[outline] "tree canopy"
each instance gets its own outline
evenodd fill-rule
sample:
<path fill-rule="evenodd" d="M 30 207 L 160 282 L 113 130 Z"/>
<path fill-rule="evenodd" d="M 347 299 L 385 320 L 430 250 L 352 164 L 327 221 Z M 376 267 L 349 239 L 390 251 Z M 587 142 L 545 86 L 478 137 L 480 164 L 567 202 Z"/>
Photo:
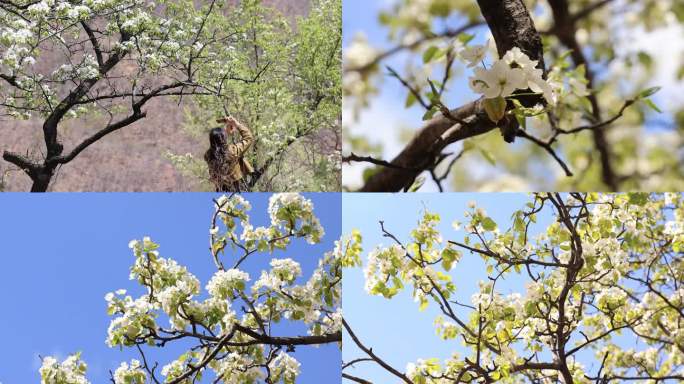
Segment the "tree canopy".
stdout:
<path fill-rule="evenodd" d="M 324 233 L 311 201 L 298 194 L 273 194 L 267 212 L 271 225 L 255 227 L 250 223 L 250 202 L 239 195 L 223 196 L 214 201 L 215 211 L 211 217 L 209 231 L 210 257 L 205 261 L 216 264 L 216 272 L 206 284 L 204 295 L 199 279 L 186 267 L 160 255 L 160 246 L 147 237 L 129 242 L 134 258 L 129 279 L 136 281 L 146 292 L 136 298 L 122 289 L 106 294 L 107 312 L 112 318 L 106 337 L 107 346 L 114 348 L 135 348 L 141 357 L 122 364 L 111 373 L 111 382 L 118 384 L 169 383 L 187 384 L 209 380 L 226 383 L 294 383 L 302 369 L 294 353 L 296 348 L 341 342 L 341 254 L 338 246 L 320 257 L 317 268 L 308 276 L 303 276 L 300 264 L 292 258 L 271 258 L 271 269 L 262 271 L 260 277 L 251 276 L 240 268 L 253 259 L 286 251 L 293 242 L 319 243 Z M 87 384 L 87 365 L 77 352 L 61 361 L 51 356 L 43 357 L 40 372 L 42 384 Z M 168 348 L 172 343 L 187 349 L 177 359 L 161 366 L 153 356 L 155 349 Z M 287 335 L 276 325 L 283 322 L 301 323 L 307 331 L 306 335 Z"/>
<path fill-rule="evenodd" d="M 280 162 L 287 148 L 301 139 L 314 137 L 325 143 L 338 134 L 340 94 L 335 71 L 339 69 L 341 7 L 333 2 L 313 1 L 309 16 L 300 19 L 295 33 L 289 20 L 254 0 L 235 3 L 218 0 L 204 2 L 180 1 L 109 0 L 105 1 L 17 0 L 0 3 L 0 113 L 11 120 L 28 119 L 42 126 L 43 147 L 3 153 L 4 159 L 26 173 L 32 179 L 32 191 L 46 191 L 58 169 L 107 136 L 144 118 L 149 101 L 159 98 L 198 108 L 202 111 L 189 122 L 200 121 L 205 132 L 212 128 L 217 117 L 232 113 L 244 119 L 256 130 L 257 144 L 251 156 L 257 163 L 256 185 L 273 163 Z M 305 151 L 311 159 L 306 177 L 317 180 L 307 186 L 312 189 L 332 189 L 338 178 L 336 149 L 334 144 L 311 146 L 292 161 L 299 164 Z M 92 127 L 85 137 L 65 139 L 70 120 Z"/>
<path fill-rule="evenodd" d="M 428 206 L 409 235 L 392 233 L 393 222 L 380 222 L 380 232 L 391 242 L 391 246 L 378 246 L 367 252 L 362 246 L 362 233 L 356 231 L 343 239 L 344 263 L 347 267 L 364 266 L 365 292 L 392 300 L 402 290 L 409 289 L 419 311 L 435 305 L 439 313 L 434 322 L 435 331 L 453 350 L 453 354 L 444 360 L 429 356 L 401 367 L 387 364 L 387 355 L 369 345 L 354 333 L 354 323 L 343 323 L 354 344 L 345 346 L 344 377 L 351 382 L 368 383 L 363 376 L 364 364 L 376 364 L 387 372 L 388 380 L 410 384 L 477 383 L 608 383 L 630 381 L 650 383 L 681 382 L 684 378 L 684 256 L 684 204 L 681 194 L 650 195 L 645 193 L 615 194 L 583 193 L 534 193 L 523 208 L 512 208 L 510 222 L 498 223 L 474 200 L 466 210 L 463 220 L 454 221 L 455 234 L 437 229 L 443 212 L 431 212 Z M 480 258 L 487 275 L 470 298 L 460 293 L 462 277 L 451 270 L 466 258 Z"/>

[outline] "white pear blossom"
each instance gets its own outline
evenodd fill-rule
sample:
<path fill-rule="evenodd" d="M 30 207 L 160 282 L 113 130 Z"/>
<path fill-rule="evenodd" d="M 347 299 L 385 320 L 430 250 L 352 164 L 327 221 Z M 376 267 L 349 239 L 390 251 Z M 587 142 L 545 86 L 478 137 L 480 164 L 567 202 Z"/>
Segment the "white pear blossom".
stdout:
<path fill-rule="evenodd" d="M 462 49 L 459 53 L 460 57 L 466 61 L 468 67 L 473 67 L 479 65 L 484 59 L 487 53 L 489 46 L 489 40 L 485 45 L 469 45 Z"/>
<path fill-rule="evenodd" d="M 360 68 L 366 66 L 374 60 L 377 54 L 376 50 L 369 45 L 366 36 L 361 33 L 357 33 L 353 38 L 352 42 L 349 45 L 344 51 L 345 66 L 351 68 Z"/>
<path fill-rule="evenodd" d="M 85 375 L 87 368 L 86 363 L 80 360 L 80 352 L 69 356 L 61 363 L 51 356 L 46 357 L 42 360 L 42 364 L 39 370 L 41 377 L 41 384 L 89 384 L 90 382 L 86 379 Z"/>
<path fill-rule="evenodd" d="M 286 353 L 282 351 L 269 363 L 269 368 L 271 373 L 273 382 L 281 381 L 286 384 L 290 384 L 294 383 L 296 378 L 300 372 L 300 363 L 295 359 Z"/>
<path fill-rule="evenodd" d="M 126 362 L 122 362 L 119 367 L 115 371 L 113 376 L 115 384 L 145 384 L 146 378 L 146 373 L 143 368 L 139 360 L 132 359 L 130 365 Z"/>
<path fill-rule="evenodd" d="M 487 98 L 505 97 L 509 96 L 517 89 L 524 87 L 526 76 L 522 69 L 518 68 L 512 68 L 504 61 L 499 60 L 494 63 L 490 69 L 478 68 L 475 69 L 475 76 L 470 78 L 469 82 L 471 89 L 477 93 L 482 93 Z"/>
<path fill-rule="evenodd" d="M 249 273 L 236 269 L 229 269 L 224 271 L 222 270 L 217 271 L 206 286 L 207 291 L 214 297 L 224 299 L 232 297 L 234 290 L 242 291 L 245 287 L 245 283 L 250 280 Z"/>
<path fill-rule="evenodd" d="M 163 344 L 175 341 L 174 335 L 184 335 L 184 341 L 196 332 L 218 338 L 229 336 L 232 343 L 248 343 L 243 347 L 228 347 L 220 352 L 220 357 L 209 361 L 206 368 L 224 383 L 240 384 L 264 380 L 268 372 L 272 383 L 294 384 L 301 369 L 300 362 L 284 351 L 271 356 L 261 343 L 250 344 L 256 340 L 254 336 L 242 330 L 247 328 L 260 333 L 265 326 L 268 336 L 275 329 L 274 324 L 285 320 L 305 325 L 307 335 L 318 336 L 339 333 L 342 328 L 341 291 L 341 247 L 337 241 L 335 251 L 325 253 L 307 281 L 297 284 L 302 272 L 301 264 L 291 258 L 275 258 L 270 261 L 271 269 L 262 271 L 262 277 L 252 285 L 251 292 L 245 292 L 250 278 L 249 273 L 236 268 L 224 270 L 220 266 L 205 287 L 210 296 L 202 301 L 195 298 L 200 294 L 200 281 L 184 267 L 173 260 L 161 257 L 159 253 L 159 245 L 146 236 L 139 240 L 132 240 L 129 244 L 135 260 L 129 277 L 147 289 L 145 293 L 134 299 L 124 288 L 106 294 L 107 313 L 113 317 L 108 330 L 106 344 L 111 347 L 131 347 L 145 343 L 152 345 L 164 340 Z M 267 233 L 291 229 L 298 237 L 305 237 L 318 223 L 311 202 L 297 194 L 284 194 L 271 199 L 270 212 L 274 225 L 261 228 Z M 59 363 L 52 357 L 45 359 L 41 372 L 42 384 L 89 384 L 85 378 L 85 364 L 76 356 Z M 175 381 L 203 358 L 197 348 L 188 350 L 176 359 L 163 366 L 161 370 L 165 382 Z M 220 200 L 222 212 L 232 221 L 237 215 L 246 231 L 244 239 L 234 238 L 236 243 L 246 244 L 254 232 L 260 232 L 249 225 L 250 219 L 244 209 L 249 203 L 227 198 Z M 140 361 L 133 360 L 121 363 L 111 376 L 114 384 L 146 384 L 146 369 Z M 231 231 L 228 227 L 213 226 L 210 241 L 227 236 L 220 231 Z M 171 329 L 157 325 L 157 317 L 169 318 Z M 189 375 L 179 384 L 191 384 L 197 378 Z M 241 307 L 242 313 L 238 314 L 232 307 L 233 302 Z M 249 255 L 253 252 L 242 245 L 241 249 Z"/>
<path fill-rule="evenodd" d="M 538 61 L 536 60 L 532 60 L 518 47 L 514 47 L 507 52 L 502 59 L 509 65 L 516 64 L 522 69 L 526 70 L 536 68 Z"/>

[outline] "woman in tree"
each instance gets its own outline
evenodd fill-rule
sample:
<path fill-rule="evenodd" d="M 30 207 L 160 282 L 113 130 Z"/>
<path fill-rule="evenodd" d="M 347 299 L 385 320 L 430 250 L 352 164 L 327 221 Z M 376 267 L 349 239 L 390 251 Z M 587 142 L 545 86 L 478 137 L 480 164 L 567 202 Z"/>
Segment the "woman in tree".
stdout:
<path fill-rule="evenodd" d="M 211 130 L 209 134 L 210 147 L 205 154 L 204 158 L 208 165 L 210 179 L 215 186 L 217 192 L 236 192 L 248 190 L 248 185 L 245 179 L 245 175 L 254 172 L 250 163 L 244 159 L 244 154 L 254 141 L 254 138 L 250 130 L 232 117 L 228 116 L 217 120 L 225 124 L 224 128 L 217 127 Z M 228 143 L 228 138 L 233 136 L 236 130 L 240 136 L 240 140 Z"/>

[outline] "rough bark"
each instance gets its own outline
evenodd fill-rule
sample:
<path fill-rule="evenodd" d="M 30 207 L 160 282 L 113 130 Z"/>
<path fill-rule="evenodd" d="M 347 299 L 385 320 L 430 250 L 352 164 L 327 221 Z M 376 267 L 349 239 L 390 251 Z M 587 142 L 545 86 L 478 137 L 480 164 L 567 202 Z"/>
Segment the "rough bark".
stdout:
<path fill-rule="evenodd" d="M 428 121 L 399 155 L 390 162 L 399 168 L 383 168 L 369 178 L 360 191 L 365 192 L 396 192 L 411 184 L 417 175 L 434 164 L 435 159 L 446 145 L 488 132 L 497 126 L 485 115 L 482 102 L 482 98 L 450 111 L 451 117 L 440 115 Z M 541 38 L 535 27 L 532 19 L 522 0 L 478 0 L 481 11 L 492 33 L 500 55 L 517 46 L 531 58 L 539 61 L 539 68 L 544 68 Z M 515 121 L 508 121 L 503 124 L 502 132 L 518 130 Z M 534 99 L 526 98 L 520 102 L 527 105 L 534 104 L 538 99 L 535 95 Z M 455 117 L 460 123 L 451 119 Z"/>

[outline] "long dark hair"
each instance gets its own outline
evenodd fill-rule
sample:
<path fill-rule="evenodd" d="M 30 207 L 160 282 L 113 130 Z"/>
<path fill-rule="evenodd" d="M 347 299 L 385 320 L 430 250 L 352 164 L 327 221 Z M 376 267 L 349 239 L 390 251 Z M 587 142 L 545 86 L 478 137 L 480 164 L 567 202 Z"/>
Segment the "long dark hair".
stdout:
<path fill-rule="evenodd" d="M 214 160 L 224 159 L 226 154 L 226 150 L 227 138 L 224 129 L 220 127 L 212 128 L 209 133 L 209 137 L 210 147 L 208 153 L 211 159 Z"/>

